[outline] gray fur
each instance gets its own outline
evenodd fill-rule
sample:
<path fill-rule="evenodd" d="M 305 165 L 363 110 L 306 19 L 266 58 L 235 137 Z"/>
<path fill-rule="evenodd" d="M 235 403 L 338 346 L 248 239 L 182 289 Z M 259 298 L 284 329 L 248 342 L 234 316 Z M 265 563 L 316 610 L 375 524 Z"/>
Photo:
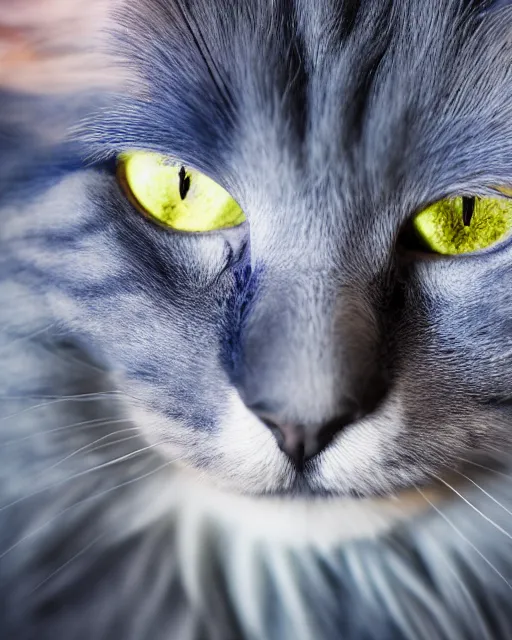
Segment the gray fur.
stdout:
<path fill-rule="evenodd" d="M 30 137 L 0 148 L 10 179 L 3 184 L 0 237 L 0 477 L 0 624 L 6 639 L 84 638 L 355 639 L 506 639 L 512 636 L 510 526 L 510 315 L 509 272 L 511 242 L 474 256 L 451 259 L 412 258 L 396 250 L 396 237 L 413 212 L 449 193 L 488 193 L 497 185 L 512 185 L 511 10 L 503 3 L 447 1 L 247 0 L 238 2 L 142 0 L 118 18 L 122 27 L 113 42 L 146 84 L 147 94 L 137 100 L 117 96 L 100 106 L 89 95 L 78 109 L 74 143 L 25 160 Z M 194 517 L 181 500 L 183 466 L 193 468 L 224 491 L 253 495 L 255 515 L 276 493 L 291 501 L 294 493 L 331 504 L 324 495 L 369 497 L 427 483 L 447 473 L 472 475 L 461 495 L 375 538 L 320 544 L 242 535 L 215 507 Z M 238 229 L 195 237 L 160 230 L 138 215 L 119 189 L 108 161 L 114 153 L 133 147 L 157 149 L 205 171 L 228 188 L 243 207 L 249 221 Z M 286 422 L 300 420 L 311 431 L 378 386 L 384 389 L 371 414 L 345 430 L 299 474 L 246 405 L 263 406 Z"/>

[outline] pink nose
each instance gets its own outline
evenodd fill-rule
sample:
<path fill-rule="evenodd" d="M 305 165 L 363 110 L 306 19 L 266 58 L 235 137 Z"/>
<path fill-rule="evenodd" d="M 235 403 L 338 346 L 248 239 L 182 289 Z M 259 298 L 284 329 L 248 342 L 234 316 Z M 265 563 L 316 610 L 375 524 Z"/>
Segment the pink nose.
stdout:
<path fill-rule="evenodd" d="M 335 436 L 346 426 L 362 417 L 356 409 L 323 424 L 319 429 L 306 427 L 286 422 L 278 422 L 260 414 L 260 418 L 272 432 L 280 448 L 290 459 L 298 470 L 302 470 L 306 462 L 318 454 L 327 447 Z"/>

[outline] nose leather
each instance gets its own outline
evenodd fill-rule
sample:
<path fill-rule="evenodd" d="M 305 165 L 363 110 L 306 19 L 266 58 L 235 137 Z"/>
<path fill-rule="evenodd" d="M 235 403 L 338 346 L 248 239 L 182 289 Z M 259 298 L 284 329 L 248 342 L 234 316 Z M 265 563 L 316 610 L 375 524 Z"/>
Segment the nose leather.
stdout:
<path fill-rule="evenodd" d="M 306 462 L 320 453 L 329 445 L 334 437 L 345 427 L 362 417 L 362 413 L 355 408 L 321 425 L 317 428 L 305 427 L 299 424 L 295 424 L 260 415 L 260 419 L 265 423 L 275 437 L 279 447 L 290 459 L 297 469 L 301 470 Z"/>

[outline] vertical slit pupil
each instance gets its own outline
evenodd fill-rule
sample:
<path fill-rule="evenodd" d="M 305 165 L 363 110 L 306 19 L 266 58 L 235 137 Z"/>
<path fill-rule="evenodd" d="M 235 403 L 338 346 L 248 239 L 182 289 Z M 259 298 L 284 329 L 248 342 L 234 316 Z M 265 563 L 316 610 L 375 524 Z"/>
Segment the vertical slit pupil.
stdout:
<path fill-rule="evenodd" d="M 189 191 L 191 183 L 190 175 L 187 175 L 185 167 L 181 166 L 179 173 L 179 190 L 181 201 L 185 199 Z"/>
<path fill-rule="evenodd" d="M 470 226 L 473 215 L 474 214 L 476 199 L 475 197 L 470 197 L 462 196 L 462 211 L 463 223 L 465 227 Z"/>

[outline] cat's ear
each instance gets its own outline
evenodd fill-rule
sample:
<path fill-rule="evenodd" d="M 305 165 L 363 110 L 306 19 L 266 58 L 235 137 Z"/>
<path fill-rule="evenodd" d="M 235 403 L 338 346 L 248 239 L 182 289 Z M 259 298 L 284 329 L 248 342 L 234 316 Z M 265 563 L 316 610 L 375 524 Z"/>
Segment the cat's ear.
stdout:
<path fill-rule="evenodd" d="M 104 42 L 110 17 L 120 0 L 0 0 L 0 90 L 38 94 L 73 92 L 77 90 L 104 87 L 119 82 L 119 70 L 113 65 Z"/>

